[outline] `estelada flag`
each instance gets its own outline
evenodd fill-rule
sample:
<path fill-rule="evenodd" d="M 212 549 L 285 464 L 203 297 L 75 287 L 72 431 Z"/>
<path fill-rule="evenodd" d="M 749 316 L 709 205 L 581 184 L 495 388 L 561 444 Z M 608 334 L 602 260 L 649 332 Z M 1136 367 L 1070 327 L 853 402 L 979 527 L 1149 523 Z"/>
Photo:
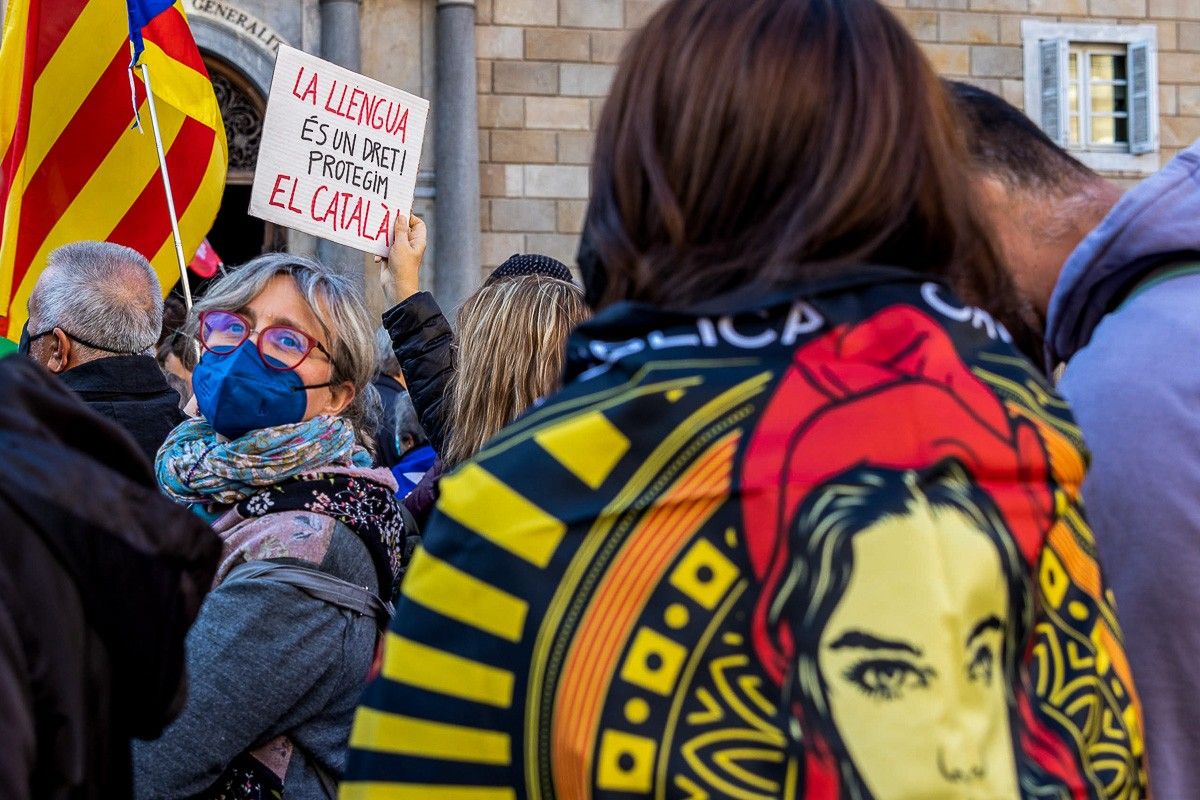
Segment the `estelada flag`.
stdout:
<path fill-rule="evenodd" d="M 0 54 L 0 202 L 4 209 L 0 233 L 0 335 L 16 338 L 26 317 L 27 300 L 51 249 L 82 239 L 105 240 L 133 247 L 152 261 L 166 291 L 177 281 L 179 272 L 141 70 L 130 65 L 144 63 L 149 70 L 185 255 L 189 260 L 214 221 L 221 202 L 228 160 L 225 134 L 213 88 L 179 2 L 147 0 L 15 0 L 9 5 Z"/>

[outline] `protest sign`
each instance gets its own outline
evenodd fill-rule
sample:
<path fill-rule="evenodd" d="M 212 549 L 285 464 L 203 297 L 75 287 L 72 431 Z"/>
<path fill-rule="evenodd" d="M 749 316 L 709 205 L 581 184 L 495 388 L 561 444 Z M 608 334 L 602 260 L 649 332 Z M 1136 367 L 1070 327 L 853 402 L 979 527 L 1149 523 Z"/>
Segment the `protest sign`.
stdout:
<path fill-rule="evenodd" d="M 279 49 L 266 115 L 249 210 L 254 216 L 377 255 L 387 255 L 396 215 L 407 217 L 411 210 L 428 109 L 428 101 L 282 44 Z"/>

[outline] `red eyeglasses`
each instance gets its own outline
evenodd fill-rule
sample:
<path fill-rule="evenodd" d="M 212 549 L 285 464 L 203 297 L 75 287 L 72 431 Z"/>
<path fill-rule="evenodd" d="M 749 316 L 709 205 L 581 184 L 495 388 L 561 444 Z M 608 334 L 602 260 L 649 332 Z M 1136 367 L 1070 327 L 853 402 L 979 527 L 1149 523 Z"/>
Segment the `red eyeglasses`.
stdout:
<path fill-rule="evenodd" d="M 283 371 L 296 369 L 305 361 L 314 349 L 319 350 L 329 358 L 329 353 L 315 338 L 293 327 L 282 325 L 273 325 L 258 331 L 256 347 L 263 363 L 269 368 Z M 252 325 L 246 318 L 234 312 L 218 310 L 209 310 L 201 313 L 199 319 L 199 338 L 204 349 L 216 355 L 226 355 L 233 352 L 253 334 Z"/>

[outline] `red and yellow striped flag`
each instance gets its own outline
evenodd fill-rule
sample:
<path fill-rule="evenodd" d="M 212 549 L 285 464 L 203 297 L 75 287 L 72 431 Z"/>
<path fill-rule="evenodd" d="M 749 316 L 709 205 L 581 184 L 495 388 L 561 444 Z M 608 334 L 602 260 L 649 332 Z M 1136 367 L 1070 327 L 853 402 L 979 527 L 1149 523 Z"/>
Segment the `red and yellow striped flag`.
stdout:
<path fill-rule="evenodd" d="M 179 1 L 133 0 L 134 14 L 125 0 L 14 0 L 9 5 L 0 54 L 0 201 L 3 205 L 3 224 L 0 228 L 0 335 L 16 339 L 24 322 L 29 295 L 51 249 L 81 239 L 107 240 L 135 248 L 152 261 L 166 290 L 179 278 L 165 195 L 140 69 L 134 72 L 136 101 L 143 127 L 137 129 L 130 91 L 131 33 L 141 33 L 145 49 L 140 58 L 149 68 L 186 259 L 191 257 L 211 226 L 221 203 L 228 160 L 225 134 L 212 86 Z"/>

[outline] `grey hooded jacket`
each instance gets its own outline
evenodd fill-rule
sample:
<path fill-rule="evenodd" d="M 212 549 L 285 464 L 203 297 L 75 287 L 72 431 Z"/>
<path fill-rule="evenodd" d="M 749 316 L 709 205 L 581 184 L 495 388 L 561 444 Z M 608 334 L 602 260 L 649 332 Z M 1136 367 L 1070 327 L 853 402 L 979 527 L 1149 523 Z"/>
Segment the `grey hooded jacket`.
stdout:
<path fill-rule="evenodd" d="M 1083 491 L 1103 568 L 1113 589 L 1136 684 L 1143 701 L 1151 783 L 1158 798 L 1200 798 L 1200 695 L 1195 686 L 1196 665 L 1200 660 L 1200 268 L 1200 145 L 1196 143 L 1157 174 L 1129 192 L 1068 259 L 1051 301 L 1046 342 L 1050 360 L 1067 364 L 1060 388 L 1072 406 L 1095 460 Z"/>

